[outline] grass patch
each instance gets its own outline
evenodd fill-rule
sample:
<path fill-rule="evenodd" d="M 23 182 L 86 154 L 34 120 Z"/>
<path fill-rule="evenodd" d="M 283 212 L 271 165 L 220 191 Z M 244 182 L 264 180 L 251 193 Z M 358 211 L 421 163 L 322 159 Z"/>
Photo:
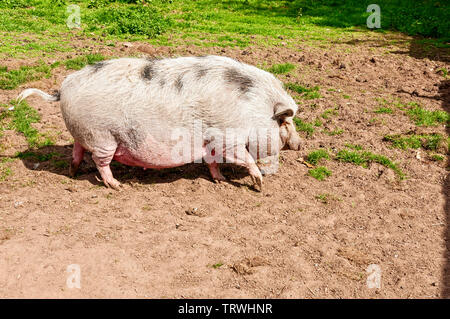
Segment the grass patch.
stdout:
<path fill-rule="evenodd" d="M 313 124 L 314 126 L 319 127 L 323 125 L 322 121 L 320 119 L 316 118 Z"/>
<path fill-rule="evenodd" d="M 18 69 L 8 71 L 6 67 L 0 68 L 0 89 L 6 90 L 10 90 L 15 89 L 20 85 L 27 82 L 37 80 L 43 78 L 50 78 L 52 69 L 59 65 L 59 63 L 55 63 L 51 65 L 47 65 L 42 62 L 36 66 L 22 66 Z"/>
<path fill-rule="evenodd" d="M 55 157 L 61 156 L 61 154 L 56 152 L 52 152 L 44 154 L 42 154 L 30 151 L 27 151 L 23 152 L 19 152 L 14 156 L 15 158 L 24 159 L 30 159 L 34 161 L 40 162 L 44 162 L 49 160 Z"/>
<path fill-rule="evenodd" d="M 335 116 L 339 114 L 339 113 L 336 108 L 332 108 L 325 110 L 320 116 L 324 119 L 328 119 L 332 116 Z"/>
<path fill-rule="evenodd" d="M 53 163 L 54 167 L 59 168 L 65 168 L 69 167 L 69 165 L 67 161 L 63 160 L 52 160 L 52 165 Z"/>
<path fill-rule="evenodd" d="M 89 54 L 87 55 L 78 57 L 73 59 L 67 60 L 64 63 L 67 69 L 79 70 L 88 65 L 96 63 L 102 61 L 106 59 L 103 55 L 99 54 Z"/>
<path fill-rule="evenodd" d="M 296 68 L 295 67 L 293 64 L 289 63 L 284 63 L 286 64 L 277 64 L 271 65 L 273 66 L 269 68 L 268 71 L 274 74 L 284 74 L 289 72 Z"/>
<path fill-rule="evenodd" d="M 439 154 L 432 154 L 428 157 L 432 160 L 435 161 L 442 161 L 444 160 L 444 156 L 443 156 Z"/>
<path fill-rule="evenodd" d="M 388 107 L 386 107 L 382 106 L 382 107 L 377 108 L 374 112 L 378 114 L 392 114 L 393 112 L 392 108 Z"/>
<path fill-rule="evenodd" d="M 4 111 L 2 117 L 2 122 L 7 118 L 11 118 L 11 120 L 7 125 L 7 129 L 13 129 L 20 133 L 24 135 L 30 148 L 36 148 L 53 145 L 53 141 L 48 137 L 40 133 L 30 124 L 34 123 L 38 123 L 40 121 L 40 117 L 36 110 L 32 108 L 28 105 L 26 101 L 22 101 L 19 105 L 15 100 L 10 102 L 14 107 L 14 109 L 9 111 Z"/>
<path fill-rule="evenodd" d="M 408 104 L 413 107 L 406 111 L 411 120 L 414 121 L 417 126 L 434 126 L 438 124 L 450 124 L 450 115 L 448 112 L 437 110 L 439 111 L 430 111 L 425 109 L 421 107 L 415 103 Z"/>
<path fill-rule="evenodd" d="M 299 94 L 301 94 L 302 98 L 307 99 L 313 99 L 320 98 L 319 87 L 317 86 L 311 87 L 307 87 L 300 85 L 296 83 L 288 83 L 284 86 L 288 89 Z"/>
<path fill-rule="evenodd" d="M 327 176 L 328 177 L 332 175 L 332 172 L 325 167 L 323 166 L 319 166 L 317 167 L 309 170 L 308 173 L 311 176 L 320 181 L 324 180 Z"/>
<path fill-rule="evenodd" d="M 406 136 L 397 134 L 395 135 L 387 135 L 382 139 L 391 143 L 393 147 L 401 149 L 407 149 L 409 148 L 414 149 L 423 148 L 427 150 L 431 150 L 436 151 L 439 146 L 443 140 L 443 137 L 439 134 L 434 134 L 412 135 L 408 135 Z"/>
<path fill-rule="evenodd" d="M 355 150 L 363 150 L 363 147 L 361 145 L 349 143 L 344 144 L 345 147 Z"/>
<path fill-rule="evenodd" d="M 298 131 L 305 132 L 307 135 L 307 137 L 311 137 L 315 130 L 312 124 L 305 122 L 299 118 L 295 117 L 294 116 L 293 120 L 296 126 L 296 130 Z"/>
<path fill-rule="evenodd" d="M 343 134 L 344 130 L 339 128 L 335 129 L 331 131 L 327 129 L 323 130 L 323 134 L 324 133 L 330 136 L 340 135 Z"/>
<path fill-rule="evenodd" d="M 211 266 L 215 269 L 217 269 L 221 267 L 222 265 L 223 267 L 223 263 L 219 262 L 220 263 L 217 263 Z"/>
<path fill-rule="evenodd" d="M 318 149 L 320 150 L 315 150 L 310 152 L 306 157 L 307 162 L 308 162 L 316 166 L 321 159 L 326 159 L 326 160 L 330 159 L 330 157 L 328 151 L 324 149 Z"/>
<path fill-rule="evenodd" d="M 321 202 L 325 204 L 329 204 L 328 203 L 333 200 L 336 201 L 342 201 L 342 199 L 332 194 L 325 193 L 321 193 L 321 194 L 315 196 L 315 200 L 316 199 Z"/>
<path fill-rule="evenodd" d="M 395 163 L 391 161 L 388 157 L 367 151 L 352 151 L 344 149 L 339 151 L 336 156 L 336 160 L 343 162 L 351 163 L 359 166 L 368 167 L 368 164 L 373 162 L 378 163 L 384 166 L 393 170 L 399 177 L 403 179 L 405 175 L 398 167 Z"/>
<path fill-rule="evenodd" d="M 11 162 L 15 159 L 9 157 L 5 157 L 0 160 L 0 181 L 5 181 L 8 177 L 8 176 L 12 175 L 12 169 L 9 167 L 5 166 L 6 163 Z"/>

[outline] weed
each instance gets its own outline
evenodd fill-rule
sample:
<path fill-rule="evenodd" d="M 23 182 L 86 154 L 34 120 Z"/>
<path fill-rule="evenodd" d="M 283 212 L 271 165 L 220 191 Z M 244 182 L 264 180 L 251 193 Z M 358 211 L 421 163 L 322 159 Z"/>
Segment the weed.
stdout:
<path fill-rule="evenodd" d="M 407 148 L 417 149 L 421 147 L 428 150 L 437 150 L 437 149 L 443 140 L 443 137 L 439 134 L 434 134 L 412 135 L 408 135 L 406 136 L 397 134 L 395 135 L 387 135 L 382 139 L 391 143 L 393 147 L 403 149 L 409 149 Z"/>
<path fill-rule="evenodd" d="M 324 180 L 327 176 L 328 177 L 332 175 L 332 172 L 325 167 L 323 166 L 319 166 L 317 167 L 309 170 L 308 173 L 311 176 L 315 178 L 320 181 Z"/>
<path fill-rule="evenodd" d="M 389 107 L 380 107 L 374 111 L 375 113 L 382 114 L 392 114 L 393 112 L 393 110 Z"/>
<path fill-rule="evenodd" d="M 306 157 L 307 162 L 308 162 L 316 166 L 321 159 L 326 159 L 326 160 L 330 159 L 330 157 L 328 151 L 324 149 L 318 149 L 320 150 L 311 151 Z"/>
<path fill-rule="evenodd" d="M 296 68 L 295 67 L 294 65 L 289 63 L 284 63 L 286 64 L 277 64 L 271 65 L 273 66 L 269 68 L 268 71 L 275 74 L 284 74 L 289 72 Z"/>
<path fill-rule="evenodd" d="M 292 91 L 302 95 L 302 98 L 307 99 L 313 99 L 320 98 L 319 88 L 318 86 L 310 87 L 305 87 L 301 85 L 294 83 L 288 83 L 284 85 L 286 86 L 285 87 Z"/>
<path fill-rule="evenodd" d="M 211 266 L 215 269 L 217 269 L 221 267 L 222 265 L 223 267 L 223 263 L 222 262 L 218 262 L 220 263 L 217 263 Z"/>
<path fill-rule="evenodd" d="M 411 108 L 406 111 L 410 118 L 414 121 L 417 126 L 434 126 L 439 123 L 450 124 L 450 114 L 447 112 L 439 110 L 437 111 L 430 111 L 423 108 L 416 104 L 410 104 Z"/>
<path fill-rule="evenodd" d="M 14 105 L 14 110 L 8 111 L 7 115 L 12 118 L 9 124 L 9 129 L 14 129 L 18 132 L 22 133 L 25 137 L 30 148 L 39 147 L 48 146 L 53 144 L 52 140 L 39 132 L 30 124 L 39 122 L 40 117 L 36 110 L 32 108 L 24 101 L 18 104 L 16 101 L 10 101 L 11 105 Z"/>
<path fill-rule="evenodd" d="M 343 162 L 353 163 L 353 164 L 365 167 L 367 167 L 369 163 L 374 162 L 378 163 L 384 166 L 393 170 L 402 180 L 405 176 L 403 172 L 399 169 L 397 165 L 385 156 L 372 153 L 368 151 L 350 151 L 345 149 L 339 151 L 336 156 L 336 160 Z"/>
<path fill-rule="evenodd" d="M 332 108 L 325 110 L 320 116 L 324 119 L 328 119 L 332 116 L 335 116 L 339 114 L 337 110 Z"/>
<path fill-rule="evenodd" d="M 296 125 L 297 132 L 298 131 L 306 132 L 307 136 L 308 137 L 312 136 L 315 130 L 312 124 L 305 122 L 299 118 L 295 117 L 294 116 L 293 120 Z"/>
<path fill-rule="evenodd" d="M 434 161 L 442 161 L 444 160 L 444 156 L 437 154 L 432 154 L 431 156 L 430 154 L 430 159 Z"/>
<path fill-rule="evenodd" d="M 14 158 L 25 159 L 31 159 L 38 162 L 44 162 L 49 160 L 55 157 L 61 156 L 62 154 L 56 152 L 52 152 L 44 154 L 42 154 L 30 151 L 26 151 L 24 152 L 18 152 L 14 157 Z"/>
<path fill-rule="evenodd" d="M 20 85 L 27 82 L 37 80 L 43 78 L 43 77 L 48 78 L 51 76 L 51 70 L 58 65 L 56 64 L 48 65 L 41 62 L 38 66 L 22 66 L 18 69 L 8 71 L 6 67 L 0 68 L 0 89 L 6 90 L 10 90 L 15 89 Z"/>
<path fill-rule="evenodd" d="M 345 131 L 342 129 L 338 128 L 336 129 L 335 129 L 331 131 L 327 129 L 324 129 L 323 132 L 324 133 L 330 136 L 340 135 Z"/>
<path fill-rule="evenodd" d="M 67 161 L 63 160 L 52 160 L 52 164 L 57 168 L 67 168 L 69 165 Z"/>
<path fill-rule="evenodd" d="M 356 150 L 363 150 L 363 147 L 360 145 L 356 144 L 346 143 L 344 146 L 351 149 Z"/>
<path fill-rule="evenodd" d="M 76 70 L 82 69 L 84 67 L 89 64 L 93 64 L 100 61 L 104 60 L 105 58 L 103 55 L 99 54 L 89 54 L 87 55 L 78 57 L 73 59 L 67 60 L 64 63 L 67 69 L 71 69 Z"/>

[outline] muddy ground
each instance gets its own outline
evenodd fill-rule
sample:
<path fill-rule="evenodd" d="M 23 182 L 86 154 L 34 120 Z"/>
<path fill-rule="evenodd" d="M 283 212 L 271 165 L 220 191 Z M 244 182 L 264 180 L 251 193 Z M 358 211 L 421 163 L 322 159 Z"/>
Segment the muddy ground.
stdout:
<path fill-rule="evenodd" d="M 217 184 L 212 181 L 206 166 L 199 164 L 158 171 L 114 165 L 113 174 L 125 186 L 121 192 L 103 187 L 89 153 L 85 155 L 80 174 L 74 179 L 68 177 L 68 168 L 49 160 L 38 164 L 32 160 L 16 160 L 7 164 L 13 173 L 0 183 L 0 297 L 74 298 L 147 297 L 156 298 L 444 298 L 448 275 L 446 235 L 449 185 L 446 161 L 431 161 L 425 151 L 393 149 L 382 137 L 387 134 L 417 132 L 446 134 L 444 126 L 418 128 L 400 109 L 391 114 L 374 114 L 381 98 L 391 101 L 416 102 L 430 110 L 448 110 L 449 82 L 437 70 L 442 67 L 449 69 L 448 56 L 438 51 L 427 58 L 424 53 L 409 46 L 409 38 L 400 35 L 392 45 L 392 35 L 382 35 L 337 42 L 330 47 L 314 47 L 300 44 L 268 48 L 255 46 L 250 48 L 154 47 L 144 43 L 118 45 L 114 48 L 98 43 L 92 45 L 92 51 L 109 56 L 128 56 L 133 55 L 166 56 L 215 54 L 228 56 L 256 65 L 291 62 L 297 67 L 295 72 L 279 76 L 280 80 L 320 87 L 321 98 L 307 101 L 292 93 L 300 103 L 298 117 L 311 123 L 327 109 L 338 107 L 338 113 L 331 117 L 309 138 L 302 132 L 302 151 L 282 151 L 280 171 L 265 178 L 262 193 L 251 188 L 251 180 L 244 170 L 228 165 L 223 171 L 229 182 Z M 331 160 L 324 163 L 333 173 L 323 182 L 308 176 L 308 168 L 301 160 L 310 151 L 323 146 L 334 152 L 343 148 L 346 143 L 360 144 L 366 149 L 392 158 L 407 176 L 403 181 L 390 169 L 378 164 L 363 167 Z M 57 103 L 44 102 L 37 97 L 29 97 L 28 102 L 43 118 L 36 128 L 54 135 L 55 145 L 36 150 L 39 154 L 61 153 L 60 160 L 70 163 L 72 140 L 64 125 Z M 58 89 L 64 77 L 72 72 L 60 65 L 50 78 L 28 83 L 15 90 L 0 90 L 0 103 L 8 103 L 25 87 L 35 87 L 49 92 Z M 15 131 L 4 131 L 1 139 L 3 157 L 28 149 L 25 138 Z M 366 270 L 371 263 L 378 265 L 381 272 L 381 288 L 369 288 L 366 282 L 369 274 Z M 81 289 L 67 287 L 68 276 L 67 267 L 72 264 L 80 265 Z M 9 59 L 2 64 L 12 67 L 35 62 Z M 329 136 L 324 130 L 343 129 L 343 134 Z M 77 40 L 77 45 L 93 43 L 87 40 Z"/>

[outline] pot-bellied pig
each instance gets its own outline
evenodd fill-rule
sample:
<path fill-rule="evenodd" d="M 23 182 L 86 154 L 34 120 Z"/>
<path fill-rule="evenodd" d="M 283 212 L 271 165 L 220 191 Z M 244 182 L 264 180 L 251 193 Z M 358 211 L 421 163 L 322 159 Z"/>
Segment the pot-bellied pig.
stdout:
<path fill-rule="evenodd" d="M 84 150 L 90 151 L 105 185 L 117 189 L 120 185 L 111 172 L 110 164 L 113 159 L 127 165 L 158 169 L 179 166 L 187 163 L 205 160 L 214 180 L 224 180 L 217 163 L 225 162 L 245 166 L 256 184 L 262 186 L 262 174 L 255 162 L 260 158 L 273 157 L 277 159 L 280 149 L 299 149 L 301 143 L 292 118 L 297 113 L 297 105 L 284 89 L 282 83 L 268 72 L 226 57 L 204 56 L 155 59 L 122 58 L 100 62 L 86 67 L 70 75 L 64 80 L 58 93 L 52 96 L 36 89 L 27 89 L 20 94 L 19 101 L 35 93 L 50 101 L 60 101 L 65 124 L 75 140 L 70 175 L 74 176 L 83 158 Z"/>

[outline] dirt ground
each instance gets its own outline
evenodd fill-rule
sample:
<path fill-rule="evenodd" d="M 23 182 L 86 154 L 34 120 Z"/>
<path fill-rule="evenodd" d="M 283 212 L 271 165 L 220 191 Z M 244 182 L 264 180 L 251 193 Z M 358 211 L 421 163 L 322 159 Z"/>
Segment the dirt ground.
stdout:
<path fill-rule="evenodd" d="M 381 35 L 349 41 L 338 41 L 328 48 L 296 45 L 267 48 L 257 46 L 245 49 L 185 47 L 169 48 L 137 43 L 108 47 L 99 43 L 92 45 L 92 51 L 111 56 L 149 55 L 166 56 L 215 54 L 228 56 L 256 65 L 290 62 L 296 66 L 296 72 L 278 76 L 285 82 L 296 82 L 320 87 L 321 98 L 301 102 L 297 116 L 310 123 L 327 109 L 338 106 L 340 113 L 330 118 L 309 139 L 302 133 L 302 151 L 282 151 L 280 171 L 265 178 L 262 192 L 254 191 L 246 171 L 229 165 L 223 171 L 229 182 L 217 184 L 212 181 L 206 165 L 196 164 L 160 171 L 114 165 L 113 174 L 125 186 L 121 192 L 107 189 L 97 180 L 98 174 L 88 153 L 76 179 L 68 178 L 68 168 L 49 161 L 37 164 L 31 160 L 16 160 L 8 164 L 13 174 L 0 183 L 0 298 L 113 298 L 442 298 L 447 284 L 446 235 L 449 184 L 446 161 L 431 161 L 424 151 L 392 149 L 383 139 L 383 135 L 409 132 L 446 134 L 444 126 L 418 128 L 403 112 L 396 110 L 394 114 L 374 114 L 379 98 L 418 103 L 431 110 L 448 110 L 449 83 L 437 70 L 442 67 L 449 69 L 448 57 L 438 52 L 428 58 L 406 44 L 407 37 L 400 35 L 393 45 L 391 35 Z M 323 182 L 308 176 L 308 168 L 298 159 L 321 146 L 336 152 L 347 143 L 359 144 L 372 152 L 385 155 L 397 162 L 407 178 L 401 181 L 393 171 L 378 164 L 372 164 L 367 168 L 330 160 L 325 164 L 333 174 Z M 65 163 L 70 161 L 72 141 L 61 117 L 58 103 L 46 103 L 35 96 L 27 100 L 41 115 L 41 122 L 35 126 L 39 131 L 54 133 L 56 144 L 36 151 L 42 154 L 60 152 Z M 50 92 L 58 89 L 65 76 L 72 73 L 61 66 L 54 70 L 52 77 L 23 85 L 20 89 L 0 92 L 0 103 L 6 103 L 16 97 L 23 88 L 34 87 Z M 3 156 L 12 156 L 18 151 L 28 150 L 25 138 L 14 131 L 5 131 L 0 140 Z M 68 288 L 66 281 L 69 275 L 67 266 L 79 264 L 81 272 L 81 288 Z M 369 275 L 366 270 L 373 263 L 381 269 L 381 288 L 369 288 L 366 282 Z M 10 59 L 1 63 L 10 67 L 34 62 Z M 322 132 L 322 128 L 343 130 L 343 134 L 331 136 Z M 317 197 L 328 193 L 326 203 Z"/>

